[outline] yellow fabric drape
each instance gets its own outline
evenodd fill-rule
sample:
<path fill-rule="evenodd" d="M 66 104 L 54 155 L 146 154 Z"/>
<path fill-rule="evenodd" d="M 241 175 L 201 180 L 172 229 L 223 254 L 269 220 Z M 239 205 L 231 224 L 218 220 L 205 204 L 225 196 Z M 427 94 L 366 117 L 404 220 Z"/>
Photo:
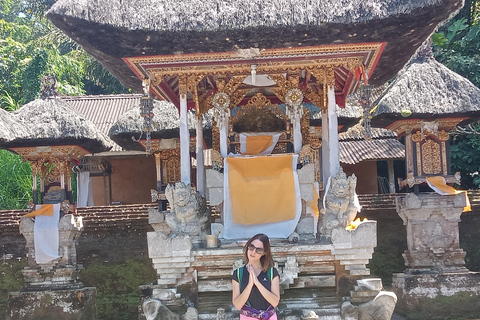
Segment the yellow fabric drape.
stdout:
<path fill-rule="evenodd" d="M 26 217 L 45 216 L 51 216 L 53 215 L 54 205 L 52 204 L 45 204 L 41 205 L 40 209 L 33 211 L 23 216 Z"/>
<path fill-rule="evenodd" d="M 318 203 L 319 199 L 318 191 L 314 182 L 313 187 L 313 199 L 310 203 L 310 208 L 312 212 L 316 216 L 318 217 L 319 215 Z"/>
<path fill-rule="evenodd" d="M 287 155 L 288 156 L 270 157 L 238 158 L 227 158 L 230 195 L 232 207 L 232 217 L 234 223 L 250 225 L 284 221 L 294 219 L 296 210 L 294 180 L 292 166 L 293 156 Z"/>
<path fill-rule="evenodd" d="M 463 210 L 463 212 L 471 211 L 471 206 L 467 192 L 468 191 L 462 190 L 457 190 L 451 186 L 447 185 L 445 182 L 444 178 L 440 176 L 434 176 L 430 177 L 426 177 L 427 180 L 434 191 L 440 194 L 447 195 L 453 195 L 458 194 L 464 192 L 466 197 L 466 205 Z"/>
<path fill-rule="evenodd" d="M 272 145 L 273 141 L 273 137 L 270 135 L 262 135 L 260 136 L 246 136 L 246 152 L 245 154 L 253 155 L 257 155 L 264 151 Z"/>

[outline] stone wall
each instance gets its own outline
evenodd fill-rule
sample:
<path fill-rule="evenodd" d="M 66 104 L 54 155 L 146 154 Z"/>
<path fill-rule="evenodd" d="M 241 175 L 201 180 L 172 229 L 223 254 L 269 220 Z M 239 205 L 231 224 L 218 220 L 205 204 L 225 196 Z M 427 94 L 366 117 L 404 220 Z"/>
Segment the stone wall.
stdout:
<path fill-rule="evenodd" d="M 113 203 L 130 204 L 150 203 L 150 189 L 156 189 L 155 162 L 153 156 L 141 156 L 133 158 L 107 158 L 112 166 L 111 185 L 111 194 Z M 94 204 L 97 206 L 109 205 L 110 192 L 109 187 L 109 177 L 98 176 L 92 178 L 93 186 Z M 129 187 L 134 185 L 135 188 Z"/>
<path fill-rule="evenodd" d="M 77 249 L 77 261 L 85 266 L 93 263 L 118 264 L 130 260 L 144 260 L 147 256 L 147 240 L 146 233 L 153 230 L 148 223 L 148 208 L 156 208 L 157 204 L 149 204 L 78 208 L 76 213 L 83 217 L 84 230 L 79 238 Z M 19 232 L 19 226 L 20 216 L 26 214 L 26 210 L 18 210 L 14 211 L 0 211 L 0 257 L 7 259 L 26 257 L 25 239 Z"/>
<path fill-rule="evenodd" d="M 153 230 L 148 223 L 148 208 L 156 208 L 158 204 L 148 204 L 81 208 L 77 208 L 77 213 L 84 217 L 84 230 L 79 239 L 79 244 L 77 248 L 77 260 L 86 266 L 95 262 L 115 264 L 130 260 L 142 260 L 147 256 L 147 238 L 146 233 Z M 399 245 L 405 238 L 405 227 L 395 211 L 394 195 L 359 195 L 360 202 L 363 207 L 360 216 L 378 221 L 378 242 L 380 246 L 388 242 L 397 249 Z M 478 238 L 480 237 L 480 192 L 474 192 L 469 194 L 472 202 L 473 213 L 463 213 L 459 224 L 461 245 L 467 253 L 465 266 L 473 271 L 479 271 L 480 262 Z M 26 213 L 24 209 L 23 210 L 0 211 L 0 257 L 7 259 L 25 257 L 26 253 L 24 237 L 19 232 L 19 226 L 20 216 Z M 372 260 L 376 259 L 377 252 L 378 246 Z M 372 271 L 372 275 L 378 275 Z"/>

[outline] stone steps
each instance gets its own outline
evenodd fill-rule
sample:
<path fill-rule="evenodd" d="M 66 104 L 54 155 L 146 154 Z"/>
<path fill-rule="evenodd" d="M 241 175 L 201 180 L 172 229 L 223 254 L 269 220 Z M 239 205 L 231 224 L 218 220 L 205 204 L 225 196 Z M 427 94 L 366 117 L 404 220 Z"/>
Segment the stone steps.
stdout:
<path fill-rule="evenodd" d="M 322 317 L 339 317 L 340 313 L 340 301 L 336 296 L 335 288 L 324 288 L 320 289 L 291 289 L 282 293 L 279 305 L 277 308 L 280 319 L 290 315 L 302 315 L 306 311 L 313 311 L 318 315 Z M 198 303 L 199 319 L 216 319 L 217 308 L 224 308 L 226 313 L 232 315 L 232 318 L 238 318 L 238 310 L 234 310 L 231 300 L 231 293 L 221 292 L 199 293 Z"/>

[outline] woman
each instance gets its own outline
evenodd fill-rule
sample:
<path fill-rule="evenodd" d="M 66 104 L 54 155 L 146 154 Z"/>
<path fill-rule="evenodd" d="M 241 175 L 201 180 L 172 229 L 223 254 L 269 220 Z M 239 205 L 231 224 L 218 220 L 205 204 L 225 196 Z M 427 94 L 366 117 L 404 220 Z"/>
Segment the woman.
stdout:
<path fill-rule="evenodd" d="M 240 320 L 264 319 L 277 320 L 277 316 L 274 308 L 278 305 L 280 297 L 279 275 L 277 269 L 273 267 L 274 262 L 271 254 L 269 238 L 264 234 L 257 234 L 247 241 L 244 248 L 244 259 L 246 265 L 234 271 L 232 278 L 232 300 L 234 307 L 240 310 Z"/>

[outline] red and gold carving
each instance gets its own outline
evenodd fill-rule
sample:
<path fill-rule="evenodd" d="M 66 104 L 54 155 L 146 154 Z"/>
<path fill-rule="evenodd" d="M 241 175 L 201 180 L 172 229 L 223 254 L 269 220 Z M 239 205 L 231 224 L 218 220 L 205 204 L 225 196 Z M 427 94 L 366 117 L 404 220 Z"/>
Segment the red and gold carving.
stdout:
<path fill-rule="evenodd" d="M 397 133 L 399 136 L 406 133 L 409 130 L 413 131 L 417 130 L 421 130 L 422 125 L 422 119 L 409 119 L 407 120 L 400 120 L 393 123 L 387 128 Z M 464 117 L 457 118 L 442 118 L 438 119 L 439 136 L 441 131 L 447 132 L 451 130 L 459 123 L 468 118 Z"/>

